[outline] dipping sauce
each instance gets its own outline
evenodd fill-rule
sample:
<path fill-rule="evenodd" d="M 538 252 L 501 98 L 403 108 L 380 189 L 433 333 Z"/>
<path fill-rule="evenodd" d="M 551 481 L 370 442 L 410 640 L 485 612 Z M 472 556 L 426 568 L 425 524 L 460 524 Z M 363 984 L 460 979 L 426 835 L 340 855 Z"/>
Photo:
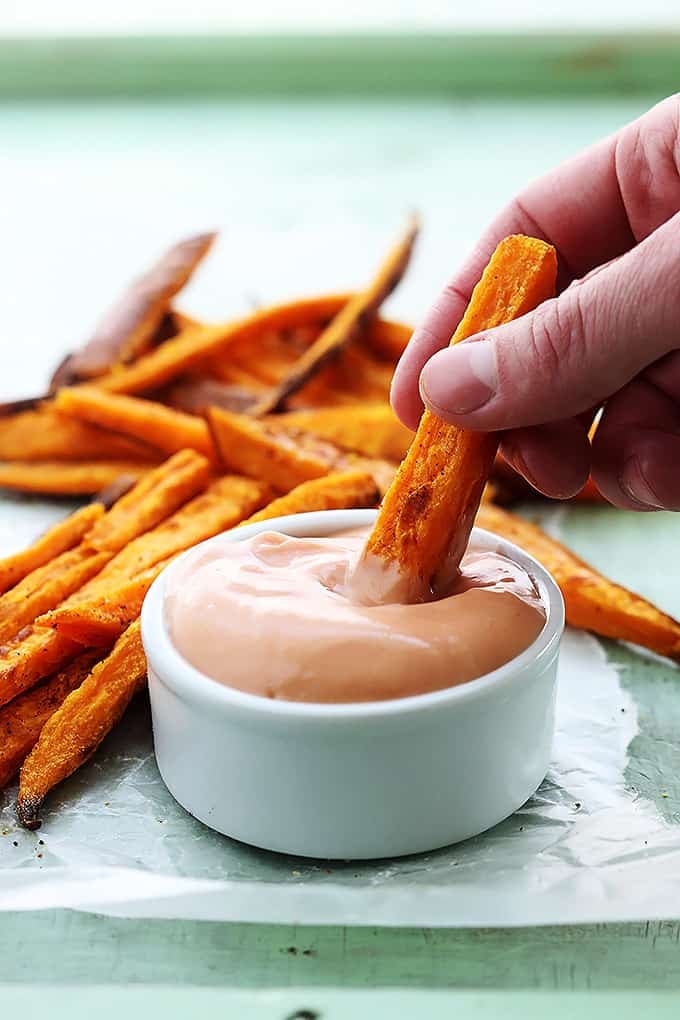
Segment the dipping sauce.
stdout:
<path fill-rule="evenodd" d="M 241 542 L 217 542 L 190 555 L 173 572 L 165 602 L 166 624 L 175 647 L 190 664 L 219 683 L 262 697 L 300 702 L 341 703 L 376 701 L 405 697 L 458 685 L 482 676 L 514 658 L 533 642 L 545 624 L 545 612 L 533 580 L 524 569 L 501 554 L 471 546 L 462 560 L 460 572 L 444 597 L 427 603 L 368 605 L 351 602 L 347 594 L 348 577 L 365 543 L 366 533 L 350 532 L 323 538 L 294 538 L 270 531 Z"/>

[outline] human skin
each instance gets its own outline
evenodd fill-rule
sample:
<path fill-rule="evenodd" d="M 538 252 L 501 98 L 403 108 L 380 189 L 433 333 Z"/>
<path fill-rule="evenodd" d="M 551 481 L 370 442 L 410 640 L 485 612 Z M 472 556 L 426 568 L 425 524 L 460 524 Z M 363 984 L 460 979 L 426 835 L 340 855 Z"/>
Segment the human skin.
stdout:
<path fill-rule="evenodd" d="M 416 330 L 395 372 L 391 402 L 402 421 L 415 429 L 424 405 L 443 419 L 467 429 L 503 432 L 502 453 L 539 492 L 564 499 L 580 490 L 590 472 L 601 493 L 616 506 L 635 510 L 680 509 L 680 152 L 680 94 L 663 101 L 640 118 L 528 186 L 497 217 Z M 511 233 L 525 233 L 551 242 L 559 253 L 558 296 L 515 322 L 478 334 L 452 347 L 447 346 L 496 243 Z M 588 440 L 589 429 L 598 410 L 603 412 L 591 445 Z"/>

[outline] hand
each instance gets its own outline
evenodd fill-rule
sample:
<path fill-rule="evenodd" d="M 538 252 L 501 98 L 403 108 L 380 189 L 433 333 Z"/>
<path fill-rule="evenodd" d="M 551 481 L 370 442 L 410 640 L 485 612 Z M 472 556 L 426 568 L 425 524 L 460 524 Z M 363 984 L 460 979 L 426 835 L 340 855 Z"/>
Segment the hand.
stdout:
<path fill-rule="evenodd" d="M 664 101 L 638 120 L 531 185 L 502 212 L 483 237 L 471 257 L 444 290 L 413 337 L 398 366 L 392 388 L 392 404 L 404 423 L 415 429 L 424 404 L 442 419 L 472 430 L 503 430 L 502 453 L 536 489 L 551 497 L 568 498 L 580 489 L 590 473 L 602 494 L 615 506 L 640 510 L 680 507 L 680 94 Z M 560 295 L 519 320 L 447 347 L 483 268 L 497 243 L 511 232 L 542 237 L 557 247 Z M 587 433 L 600 407 L 603 412 L 591 446 Z"/>

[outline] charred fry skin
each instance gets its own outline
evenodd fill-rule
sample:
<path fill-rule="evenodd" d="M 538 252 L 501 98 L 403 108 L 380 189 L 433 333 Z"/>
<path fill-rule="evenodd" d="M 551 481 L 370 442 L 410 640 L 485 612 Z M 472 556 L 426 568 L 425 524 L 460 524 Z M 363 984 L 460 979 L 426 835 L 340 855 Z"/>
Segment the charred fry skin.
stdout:
<path fill-rule="evenodd" d="M 88 343 L 79 351 L 69 356 L 58 368 L 51 382 L 51 393 L 62 385 L 95 378 L 132 361 L 151 347 L 170 305 L 171 300 L 187 282 L 214 242 L 216 234 L 210 233 L 187 238 L 170 248 L 152 268 L 132 283 L 98 326 Z"/>
<path fill-rule="evenodd" d="M 242 319 L 212 326 L 191 325 L 156 349 L 143 356 L 132 366 L 97 380 L 99 386 L 113 393 L 137 394 L 154 391 L 225 351 L 233 343 L 253 340 L 270 330 L 278 330 L 297 327 L 306 322 L 313 323 L 332 317 L 348 299 L 348 295 L 330 295 L 296 301 L 260 310 Z"/>
<path fill-rule="evenodd" d="M 415 602 L 429 599 L 456 569 L 465 548 L 498 447 L 498 435 L 468 432 L 440 420 L 426 410 L 414 440 L 385 499 L 352 581 L 357 598 L 373 602 L 394 601 Z M 554 294 L 557 267 L 555 250 L 545 242 L 515 234 L 499 244 L 474 291 L 467 310 L 451 342 L 456 343 L 484 329 L 489 329 L 524 314 Z"/>
<path fill-rule="evenodd" d="M 51 789 L 89 759 L 104 738 L 122 716 L 134 694 L 143 688 L 146 680 L 146 662 L 142 646 L 139 621 L 135 621 L 119 639 L 110 655 L 96 666 L 76 690 L 71 692 L 44 725 L 37 743 L 28 756 L 21 770 L 17 809 L 20 822 L 30 830 L 40 827 L 39 812 L 44 799 Z"/>
<path fill-rule="evenodd" d="M 397 286 L 408 265 L 419 228 L 418 221 L 412 217 L 403 236 L 381 265 L 376 275 L 367 288 L 347 303 L 317 340 L 302 355 L 288 376 L 265 398 L 256 405 L 252 412 L 257 417 L 280 409 L 289 395 L 300 389 L 317 370 L 340 352 L 359 332 L 376 313 L 382 303 Z"/>
<path fill-rule="evenodd" d="M 160 400 L 176 410 L 195 415 L 204 415 L 209 408 L 216 407 L 234 412 L 243 412 L 255 402 L 256 394 L 244 387 L 209 378 L 194 377 L 181 380 L 156 394 Z"/>

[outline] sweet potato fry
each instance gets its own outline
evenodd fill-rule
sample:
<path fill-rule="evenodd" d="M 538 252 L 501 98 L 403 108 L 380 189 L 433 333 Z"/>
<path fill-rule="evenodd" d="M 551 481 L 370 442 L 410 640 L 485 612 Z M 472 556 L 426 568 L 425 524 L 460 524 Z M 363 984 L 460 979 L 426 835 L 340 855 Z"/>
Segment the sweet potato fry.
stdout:
<path fill-rule="evenodd" d="M 28 754 L 36 743 L 43 727 L 49 718 L 60 706 L 67 695 L 81 684 L 101 656 L 101 651 L 90 650 L 83 653 L 63 670 L 39 684 L 32 690 L 20 696 L 0 710 L 0 790 L 13 779 Z"/>
<path fill-rule="evenodd" d="M 112 483 L 101 490 L 93 497 L 93 501 L 98 502 L 107 510 L 110 510 L 116 502 L 130 491 L 136 483 L 136 479 L 128 475 L 123 475 L 118 478 Z"/>
<path fill-rule="evenodd" d="M 244 411 L 256 401 L 257 394 L 239 385 L 227 383 L 214 379 L 195 376 L 180 380 L 155 394 L 156 398 L 176 410 L 195 415 L 202 415 L 212 406 L 239 413 Z"/>
<path fill-rule="evenodd" d="M 261 416 L 280 409 L 290 395 L 300 389 L 309 378 L 322 366 L 337 355 L 361 330 L 376 313 L 381 304 L 398 285 L 409 262 L 419 229 L 418 220 L 414 217 L 410 221 L 404 234 L 382 263 L 376 275 L 366 289 L 354 296 L 338 313 L 324 332 L 301 356 L 288 376 L 263 400 L 254 407 L 251 413 L 255 416 Z"/>
<path fill-rule="evenodd" d="M 211 459 L 213 450 L 208 430 L 203 420 L 172 409 L 152 401 L 105 392 L 95 387 L 82 386 L 59 391 L 55 398 L 55 407 L 64 414 L 144 441 L 167 454 L 171 454 L 183 449 L 194 449 Z"/>
<path fill-rule="evenodd" d="M 403 426 L 387 403 L 362 405 L 346 408 L 322 408 L 291 412 L 271 416 L 263 420 L 273 429 L 294 434 L 300 430 L 314 434 L 339 446 L 368 456 L 398 461 L 404 457 L 413 438 L 413 433 Z"/>
<path fill-rule="evenodd" d="M 213 379 L 231 387 L 237 387 L 248 393 L 252 393 L 255 397 L 264 395 L 268 391 L 268 387 L 251 371 L 236 364 L 230 360 L 222 359 L 220 363 L 212 363 L 205 367 L 206 378 Z M 165 392 L 161 389 L 161 393 Z M 219 402 L 216 406 L 220 406 Z"/>
<path fill-rule="evenodd" d="M 285 406 L 286 411 L 327 407 L 355 407 L 368 403 L 372 404 L 388 402 L 394 366 L 380 361 L 358 347 L 359 341 L 355 341 L 309 379 L 302 388 L 286 399 Z"/>
<path fill-rule="evenodd" d="M 332 295 L 296 301 L 255 311 L 252 315 L 235 321 L 209 326 L 201 325 L 189 327 L 127 368 L 99 379 L 97 385 L 113 393 L 134 394 L 150 392 L 168 383 L 225 350 L 231 343 L 254 339 L 269 331 L 293 328 L 334 316 L 348 299 L 347 295 Z"/>
<path fill-rule="evenodd" d="M 209 469 L 204 458 L 192 451 L 183 451 L 153 471 L 115 504 L 111 511 L 98 520 L 86 535 L 80 548 L 89 550 L 100 566 L 114 558 L 114 554 L 140 535 L 160 522 L 204 487 L 208 481 Z M 17 627 L 18 634 L 0 648 L 0 706 L 68 662 L 83 646 L 39 622 L 22 631 Z M 73 592 L 68 600 L 86 597 L 101 590 L 95 584 L 99 575 L 91 576 L 91 580 Z M 42 603 L 45 610 L 53 608 L 60 602 L 58 589 L 53 588 L 55 600 L 50 607 Z M 249 505 L 244 512 L 248 513 L 256 507 Z"/>
<path fill-rule="evenodd" d="M 122 579 L 131 579 L 157 564 L 202 541 L 234 526 L 268 502 L 273 494 L 268 486 L 256 480 L 234 476 L 223 476 L 211 484 L 208 489 L 155 528 L 126 545 L 95 579 L 76 598 L 98 596 L 105 593 L 111 584 L 119 584 Z"/>
<path fill-rule="evenodd" d="M 114 578 L 106 585 L 101 586 L 100 593 L 84 601 L 80 599 L 69 602 L 45 615 L 41 623 L 54 627 L 63 635 L 86 646 L 100 646 L 108 642 L 112 644 L 139 615 L 145 595 L 155 579 L 171 560 L 170 558 L 153 565 L 130 579 L 120 580 L 116 588 Z"/>
<path fill-rule="evenodd" d="M 377 486 L 382 498 L 393 481 L 397 470 L 397 463 L 380 458 L 366 457 L 356 452 L 340 448 L 335 444 L 312 433 L 301 430 L 296 431 L 291 428 L 287 435 L 288 439 L 293 442 L 299 451 L 309 453 L 325 461 L 327 465 L 327 471 L 339 472 L 358 471 L 371 474 Z M 270 435 L 278 437 L 281 433 L 272 430 Z M 262 423 L 265 429 L 270 428 Z"/>
<path fill-rule="evenodd" d="M 58 414 L 51 405 L 43 405 L 38 408 L 0 419 L 0 461 L 87 461 L 110 460 L 138 461 L 142 463 L 157 463 L 162 456 L 159 451 L 145 443 L 116 434 L 83 421 Z"/>
<path fill-rule="evenodd" d="M 476 524 L 512 541 L 540 561 L 553 575 L 561 589 L 565 603 L 567 623 L 588 630 L 602 636 L 630 642 L 644 647 L 658 654 L 680 661 L 680 622 L 662 612 L 649 602 L 603 576 L 568 549 L 534 525 L 496 506 L 485 504 L 480 509 Z"/>
<path fill-rule="evenodd" d="M 86 495 L 93 495 L 116 480 L 122 473 L 139 479 L 151 470 L 150 466 L 134 462 L 100 461 L 70 463 L 61 461 L 29 462 L 0 462 L 0 488 L 27 493 L 63 496 Z"/>
<path fill-rule="evenodd" d="M 427 600 L 457 567 L 469 539 L 470 532 L 498 447 L 498 435 L 463 431 L 425 411 L 414 440 L 386 497 L 353 577 L 356 595 L 373 602 Z M 453 343 L 522 315 L 554 294 L 557 267 L 555 250 L 545 242 L 515 234 L 500 242 L 474 291 L 467 310 L 452 339 Z"/>
<path fill-rule="evenodd" d="M 18 695 L 34 686 L 39 681 L 65 666 L 82 651 L 82 645 L 51 629 L 33 625 L 22 631 L 5 646 L 0 647 L 0 706 L 9 702 Z"/>
<path fill-rule="evenodd" d="M 269 498 L 271 492 L 261 483 L 237 477 L 223 477 L 215 482 L 205 493 L 192 501 L 152 531 L 141 536 L 127 546 L 87 585 L 61 606 L 46 614 L 37 621 L 38 625 L 55 628 L 62 634 L 87 645 L 101 644 L 107 641 L 113 642 L 139 614 L 144 596 L 153 581 L 174 556 L 201 541 L 230 528 Z"/>
<path fill-rule="evenodd" d="M 59 522 L 41 536 L 28 548 L 0 560 L 0 594 L 7 592 L 31 573 L 77 545 L 84 536 L 103 515 L 105 507 L 97 501 L 81 508 Z"/>
<path fill-rule="evenodd" d="M 319 478 L 330 472 L 360 471 L 372 474 L 382 495 L 393 481 L 396 467 L 393 463 L 375 458 L 367 458 L 353 452 L 340 449 L 334 444 L 302 430 L 282 430 L 266 421 L 257 421 L 248 417 L 212 408 L 208 413 L 208 419 L 225 467 L 264 480 L 281 494 L 313 478 Z"/>
<path fill-rule="evenodd" d="M 202 456 L 191 450 L 182 450 L 152 471 L 128 492 L 115 502 L 111 510 L 95 524 L 86 537 L 85 542 L 95 550 L 116 553 L 129 542 L 158 524 L 206 487 L 210 473 L 209 464 Z"/>
<path fill-rule="evenodd" d="M 21 413 L 37 408 L 45 400 L 45 396 L 35 396 L 8 401 L 0 403 L 0 419 L 7 417 L 13 417 L 17 416 Z"/>
<path fill-rule="evenodd" d="M 393 365 L 399 360 L 409 341 L 413 332 L 412 327 L 403 323 L 385 319 L 377 316 L 369 325 L 366 332 L 365 346 L 379 357 Z"/>
<path fill-rule="evenodd" d="M 120 719 L 132 698 L 145 684 L 147 667 L 141 640 L 139 621 L 135 621 L 120 637 L 109 656 L 97 665 L 76 690 L 72 691 L 45 724 L 38 740 L 21 769 L 17 808 L 20 822 L 30 830 L 40 827 L 39 813 L 43 800 L 50 790 L 88 760 L 104 738 Z"/>
<path fill-rule="evenodd" d="M 192 529 L 190 515 L 172 519 L 167 528 L 150 532 L 149 544 L 137 545 L 134 540 L 167 516 L 174 509 L 206 484 L 207 464 L 203 458 L 191 451 L 184 451 L 154 472 L 155 482 L 148 483 L 146 479 L 118 501 L 110 512 L 96 524 L 85 539 L 91 547 L 103 550 L 110 562 L 107 567 L 70 596 L 62 605 L 68 607 L 95 597 L 100 598 L 143 570 L 204 537 L 209 537 L 208 511 L 200 529 L 196 523 Z M 0 649 L 0 706 L 70 661 L 83 646 L 50 626 L 47 616 L 43 616 Z M 251 496 L 256 492 L 263 503 L 269 495 L 263 486 L 245 479 L 236 479 Z M 234 512 L 234 503 L 222 506 L 220 519 L 214 510 L 209 520 L 213 527 L 216 520 L 233 520 L 228 515 Z M 246 516 L 261 504 L 252 499 L 243 503 L 242 516 Z M 121 549 L 120 560 L 112 553 Z M 223 502 L 225 493 L 218 490 Z M 237 514 L 234 524 L 241 519 Z"/>
<path fill-rule="evenodd" d="M 169 249 L 153 267 L 130 285 L 96 328 L 94 334 L 81 350 L 74 353 L 58 369 L 51 383 L 60 385 L 99 377 L 120 365 L 127 364 L 149 349 L 173 297 L 187 282 L 198 265 L 212 247 L 216 234 L 209 233 L 192 237 L 180 242 Z"/>
<path fill-rule="evenodd" d="M 175 336 L 183 330 L 188 328 L 205 327 L 207 324 L 198 320 L 177 308 L 173 306 L 166 315 L 171 324 L 166 335 L 159 341 L 157 332 L 154 342 L 157 343 L 162 342 Z"/>
<path fill-rule="evenodd" d="M 254 478 L 260 478 L 283 494 L 305 481 L 328 474 L 330 460 L 319 453 L 303 450 L 285 434 L 273 435 L 262 425 L 243 416 L 212 407 L 207 414 L 208 423 L 223 465 L 226 469 L 236 471 Z"/>
<path fill-rule="evenodd" d="M 4 644 L 43 613 L 51 609 L 80 588 L 100 571 L 110 557 L 108 553 L 99 553 L 81 543 L 76 548 L 68 550 L 30 573 L 12 589 L 0 597 L 0 646 Z"/>
<path fill-rule="evenodd" d="M 303 483 L 292 490 L 287 494 L 271 502 L 265 507 L 242 522 L 238 527 L 282 516 L 320 510 L 373 507 L 379 503 L 380 494 L 372 474 L 360 471 L 350 471 L 341 473 L 335 473 Z"/>
<path fill-rule="evenodd" d="M 323 368 L 287 401 L 287 408 L 341 405 L 367 398 L 367 391 L 373 392 L 373 400 L 386 400 L 394 367 L 413 331 L 409 326 L 375 317 L 330 365 Z M 201 373 L 232 385 L 239 385 L 249 392 L 265 395 L 268 387 L 280 383 L 298 359 L 328 325 L 329 321 L 274 333 L 270 331 L 245 341 L 234 341 L 224 352 L 201 365 Z"/>

